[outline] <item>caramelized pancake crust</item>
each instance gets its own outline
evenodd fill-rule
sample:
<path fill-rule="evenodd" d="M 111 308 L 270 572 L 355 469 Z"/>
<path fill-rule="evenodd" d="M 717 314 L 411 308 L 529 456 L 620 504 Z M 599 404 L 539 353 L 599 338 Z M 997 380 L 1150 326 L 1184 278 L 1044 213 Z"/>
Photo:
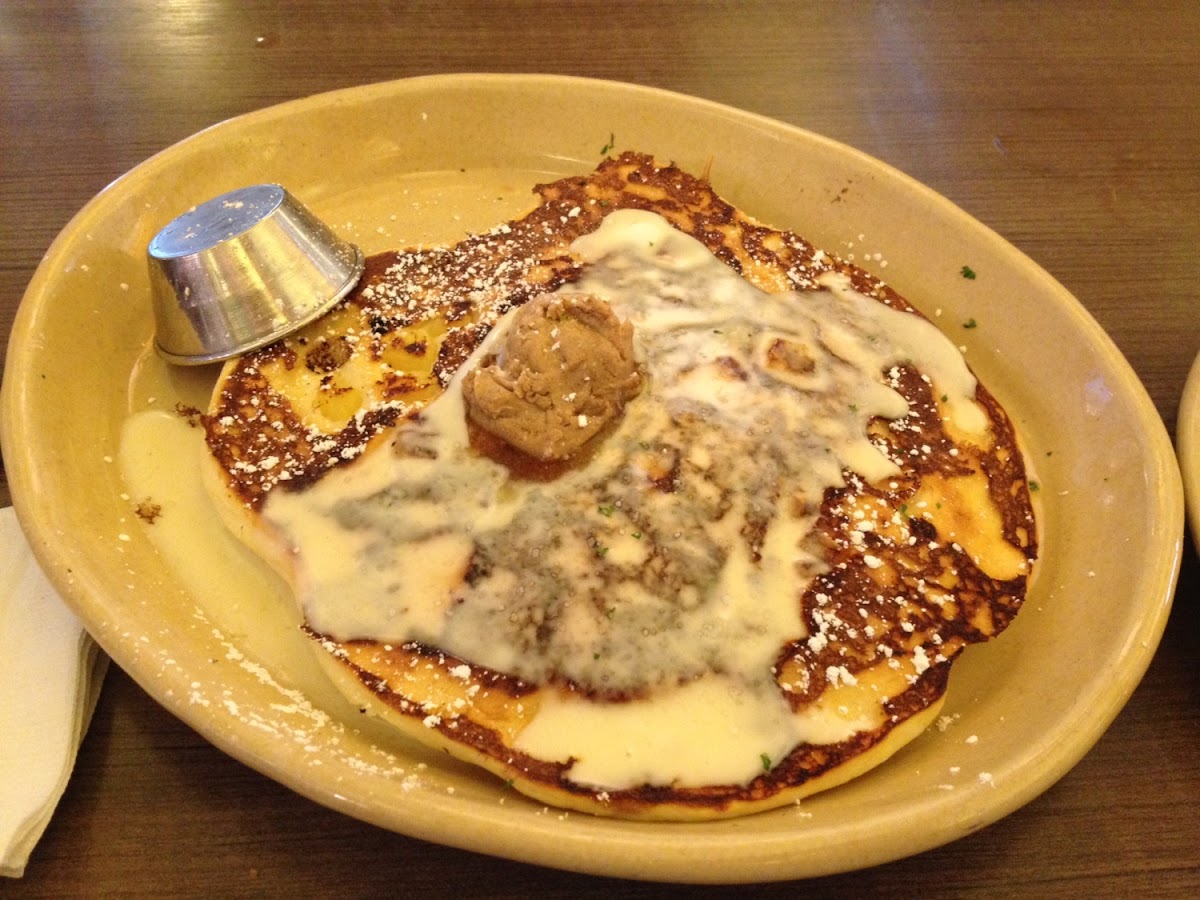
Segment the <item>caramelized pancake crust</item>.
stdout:
<path fill-rule="evenodd" d="M 946 388 L 911 360 L 873 374 L 908 407 L 902 416 L 870 418 L 866 437 L 894 470 L 872 479 L 847 467 L 843 483 L 816 497 L 781 497 L 788 514 L 811 522 L 815 562 L 797 565 L 795 584 L 801 627 L 781 645 L 769 676 L 782 702 L 798 717 L 836 723 L 832 739 L 800 741 L 777 759 L 762 753 L 762 771 L 732 783 L 641 782 L 609 788 L 577 777 L 577 759 L 539 755 L 526 741 L 539 714 L 561 706 L 633 704 L 657 696 L 655 685 L 613 691 L 570 668 L 529 679 L 418 641 L 324 634 L 310 622 L 307 629 L 328 672 L 348 695 L 419 740 L 482 766 L 529 795 L 553 804 L 602 814 L 655 819 L 713 818 L 772 808 L 843 782 L 883 760 L 931 723 L 943 700 L 952 659 L 966 646 L 1003 632 L 1020 607 L 1036 550 L 1036 534 L 1024 466 L 1011 424 L 986 387 L 973 386 L 981 429 L 963 429 Z M 372 258 L 360 286 L 333 313 L 289 339 L 227 364 L 206 420 L 213 490 L 233 530 L 295 583 L 299 575 L 292 546 L 266 519 L 272 491 L 301 494 L 362 457 L 396 452 L 397 435 L 417 423 L 506 312 L 543 293 L 581 282 L 589 266 L 571 246 L 617 210 L 651 211 L 700 243 L 727 268 L 766 294 L 798 292 L 803 299 L 837 284 L 905 315 L 920 316 L 891 287 L 791 234 L 761 225 L 718 197 L 704 180 L 628 152 L 589 175 L 537 186 L 540 202 L 527 216 L 450 247 L 385 253 Z M 782 337 L 763 350 L 764 367 L 801 381 L 813 368 L 808 348 Z M 755 563 L 775 514 L 747 512 L 737 535 Z M 671 495 L 689 475 L 685 460 L 674 460 L 645 489 L 656 496 Z M 510 460 L 515 479 L 561 477 L 560 469 Z M 637 532 L 649 559 L 667 558 L 666 539 Z M 473 562 L 459 576 L 464 585 L 489 576 Z M 405 581 L 414 591 L 431 573 L 410 570 Z M 731 356 L 725 375 L 745 379 Z M 692 672 L 681 688 L 703 679 Z"/>

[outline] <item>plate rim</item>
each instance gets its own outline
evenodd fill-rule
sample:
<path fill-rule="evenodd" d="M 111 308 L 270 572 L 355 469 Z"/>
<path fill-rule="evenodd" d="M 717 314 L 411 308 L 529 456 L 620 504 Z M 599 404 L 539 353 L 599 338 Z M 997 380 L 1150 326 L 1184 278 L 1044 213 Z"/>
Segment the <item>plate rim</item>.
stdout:
<path fill-rule="evenodd" d="M 1200 350 L 1198 350 L 1185 381 L 1180 400 L 1176 423 L 1176 450 L 1184 487 L 1187 518 L 1196 552 L 1200 554 Z"/>

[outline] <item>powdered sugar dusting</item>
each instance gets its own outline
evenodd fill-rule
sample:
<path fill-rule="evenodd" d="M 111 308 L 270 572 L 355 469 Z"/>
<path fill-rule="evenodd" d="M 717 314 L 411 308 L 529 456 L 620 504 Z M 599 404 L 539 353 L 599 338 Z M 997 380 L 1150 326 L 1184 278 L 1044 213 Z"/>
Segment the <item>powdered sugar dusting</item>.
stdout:
<path fill-rule="evenodd" d="M 246 728 L 295 745 L 307 756 L 305 765 L 317 767 L 335 763 L 348 769 L 350 773 L 397 780 L 406 792 L 426 785 L 414 769 L 422 769 L 423 765 L 403 764 L 395 754 L 372 743 L 365 752 L 359 747 L 360 733 L 314 704 L 304 691 L 279 683 L 268 667 L 251 658 L 218 627 L 212 624 L 203 609 L 193 609 L 193 617 L 220 647 L 223 661 L 232 663 L 270 693 L 265 701 L 247 694 L 247 690 L 226 679 L 224 684 L 201 678 L 189 680 L 181 697 L 171 688 L 165 691 L 165 699 L 202 709 L 220 725 L 221 718 L 233 719 Z M 126 633 L 121 636 L 132 645 L 145 650 L 156 646 L 149 636 Z M 162 671 L 181 668 L 176 659 L 164 649 L 152 651 L 160 654 Z"/>

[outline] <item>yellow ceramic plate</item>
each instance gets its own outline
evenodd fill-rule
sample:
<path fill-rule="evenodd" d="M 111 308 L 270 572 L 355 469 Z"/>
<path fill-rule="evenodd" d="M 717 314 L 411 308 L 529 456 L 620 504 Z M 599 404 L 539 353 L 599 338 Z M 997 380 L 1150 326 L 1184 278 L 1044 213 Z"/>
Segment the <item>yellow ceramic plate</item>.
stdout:
<path fill-rule="evenodd" d="M 1196 549 L 1200 553 L 1200 353 L 1194 361 L 1184 388 L 1178 413 L 1176 443 L 1186 496 L 1188 519 Z"/>
<path fill-rule="evenodd" d="M 27 292 L 11 338 L 3 398 L 3 447 L 18 514 L 46 571 L 112 657 L 161 703 L 227 752 L 321 803 L 409 835 L 530 862 L 609 875 L 680 881 L 753 881 L 809 876 L 872 865 L 948 842 L 1000 818 L 1045 790 L 1089 750 L 1137 685 L 1158 643 L 1173 592 L 1182 532 L 1183 496 L 1167 433 L 1133 372 L 1090 315 L 1041 268 L 946 200 L 874 159 L 796 128 L 703 101 L 640 87 L 557 77 L 448 76 L 380 84 L 299 100 L 217 125 L 155 156 L 106 189 L 78 214 L 51 247 Z M 716 190 L 761 220 L 798 231 L 829 251 L 844 254 L 890 281 L 966 348 L 968 359 L 1013 415 L 1034 467 L 1043 526 L 1043 562 L 1026 607 L 1010 631 L 989 645 L 970 648 L 954 670 L 944 720 L 877 771 L 801 805 L 740 820 L 699 825 L 633 824 L 545 810 L 484 775 L 429 754 L 365 720 L 326 686 L 294 630 L 295 616 L 275 582 L 230 547 L 222 567 L 206 565 L 221 537 L 209 518 L 187 522 L 187 485 L 199 434 L 142 429 L 149 410 L 203 404 L 214 371 L 170 369 L 154 356 L 144 248 L 159 227 L 194 203 L 250 182 L 279 181 L 368 252 L 419 241 L 452 239 L 523 211 L 535 181 L 588 170 L 613 146 L 655 153 L 697 173 L 709 166 Z M 122 464 L 161 478 L 163 497 L 136 496 L 121 475 Z M 164 501 L 153 525 L 146 501 Z"/>

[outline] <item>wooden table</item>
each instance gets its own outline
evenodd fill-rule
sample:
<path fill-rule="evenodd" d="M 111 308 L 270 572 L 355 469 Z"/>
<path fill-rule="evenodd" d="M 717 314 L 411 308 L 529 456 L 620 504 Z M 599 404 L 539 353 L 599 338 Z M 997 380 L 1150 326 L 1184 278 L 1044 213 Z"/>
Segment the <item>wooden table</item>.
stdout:
<path fill-rule="evenodd" d="M 882 158 L 948 197 L 1016 244 L 1067 286 L 1102 324 L 1138 372 L 1172 433 L 1185 374 L 1200 345 L 1200 4 L 1181 3 L 930 4 L 636 3 L 462 3 L 178 2 L 74 3 L 3 0 L 0 4 L 0 333 L 7 337 L 17 304 L 43 252 L 74 212 L 106 184 L 153 153 L 210 124 L 253 109 L 329 89 L 437 72 L 474 71 L 567 73 L 642 83 L 698 95 L 807 127 Z M 240 894 L 674 896 L 678 887 L 613 881 L 548 870 L 431 845 L 379 830 L 319 807 L 225 756 L 161 709 L 118 669 L 109 678 L 67 792 L 23 879 L 0 886 L 6 896 L 146 894 Z M 756 895 L 987 894 L 1199 895 L 1200 871 L 1200 567 L 1189 540 L 1169 628 L 1145 680 L 1098 746 L 1042 798 L 980 833 L 915 858 L 807 884 L 764 886 Z"/>

